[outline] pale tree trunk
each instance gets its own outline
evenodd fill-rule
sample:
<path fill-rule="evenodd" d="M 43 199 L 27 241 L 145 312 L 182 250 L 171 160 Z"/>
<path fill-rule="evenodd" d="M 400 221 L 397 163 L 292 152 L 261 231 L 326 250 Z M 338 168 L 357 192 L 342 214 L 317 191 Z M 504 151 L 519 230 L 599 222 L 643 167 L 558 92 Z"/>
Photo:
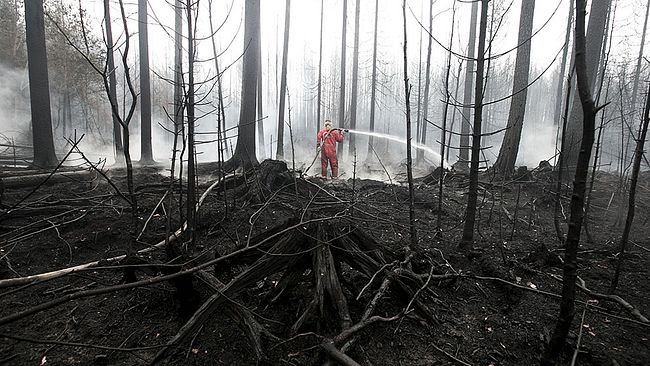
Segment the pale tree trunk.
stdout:
<path fill-rule="evenodd" d="M 37 167 L 42 168 L 55 167 L 58 163 L 54 146 L 52 129 L 48 71 L 45 38 L 43 0 L 25 0 L 25 14 L 26 36 L 31 111 L 34 159 L 33 164 Z"/>
<path fill-rule="evenodd" d="M 588 28 L 586 35 L 586 45 L 585 64 L 587 76 L 590 83 L 594 81 L 598 71 L 598 66 L 600 63 L 601 52 L 606 31 L 606 27 L 608 15 L 610 8 L 611 0 L 592 1 L 589 16 Z M 571 114 L 567 126 L 567 134 L 565 150 L 564 167 L 569 169 L 568 172 L 573 172 L 578 159 L 579 149 L 581 145 L 582 127 L 583 114 L 579 113 L 581 109 L 581 100 L 578 92 L 574 94 L 572 105 Z"/>
<path fill-rule="evenodd" d="M 338 125 L 340 128 L 344 128 L 345 116 L 345 108 L 346 74 L 346 48 L 347 26 L 347 0 L 343 0 L 342 21 L 341 55 L 341 63 L 340 61 L 341 73 L 340 75 L 341 79 L 340 91 L 339 106 L 339 118 Z M 339 143 L 339 149 L 337 150 L 337 154 L 339 159 L 341 158 L 343 149 L 342 147 L 343 143 Z"/>
<path fill-rule="evenodd" d="M 349 129 L 356 129 L 357 108 L 358 90 L 358 79 L 359 57 L 359 36 L 360 0 L 356 0 L 355 13 L 355 30 L 353 54 L 352 77 L 352 81 L 350 117 Z M 349 156 L 354 156 L 356 149 L 354 134 L 349 134 Z"/>
<path fill-rule="evenodd" d="M 109 98 L 113 100 L 117 109 L 119 109 L 117 95 L 117 85 L 115 73 L 116 69 L 115 66 L 113 49 L 114 49 L 112 30 L 112 24 L 110 12 L 110 0 L 104 0 L 104 12 L 106 32 L 107 52 L 108 73 L 109 81 Z M 115 162 L 118 165 L 124 165 L 124 155 L 121 128 L 118 117 L 115 113 L 112 113 L 113 131 L 113 136 L 115 151 L 114 150 Z"/>
<path fill-rule="evenodd" d="M 583 124 L 580 151 L 576 167 L 570 209 L 570 217 L 569 228 L 565 242 L 565 251 L 563 267 L 562 297 L 558 319 L 550 341 L 540 363 L 545 366 L 555 365 L 562 352 L 575 312 L 575 296 L 577 273 L 577 257 L 583 218 L 583 210 L 587 176 L 594 137 L 595 117 L 598 110 L 592 98 L 590 82 L 592 78 L 588 72 L 587 58 L 589 54 L 586 48 L 585 29 L 586 7 L 586 0 L 576 0 L 575 58 L 576 62 L 575 68 L 577 77 L 578 93 L 581 103 L 583 114 Z"/>
<path fill-rule="evenodd" d="M 516 93 L 511 100 L 507 126 L 497 159 L 493 167 L 497 174 L 507 177 L 511 175 L 514 169 L 520 143 L 526 107 L 528 82 L 529 78 L 530 60 L 531 40 L 534 16 L 535 0 L 522 0 L 519 29 L 517 54 L 515 64 L 514 76 L 512 93 Z"/>
<path fill-rule="evenodd" d="M 288 53 L 289 43 L 290 21 L 290 0 L 286 0 L 285 11 L 284 41 L 283 48 L 282 63 L 279 96 L 279 103 L 277 135 L 277 142 L 276 159 L 281 160 L 284 158 L 284 146 L 283 142 L 284 132 L 284 123 L 285 105 L 287 82 L 287 73 Z"/>
<path fill-rule="evenodd" d="M 650 9 L 650 0 L 648 0 L 645 16 L 640 46 L 635 72 L 635 77 L 633 86 L 632 99 L 632 109 L 636 111 L 636 103 L 638 91 L 639 81 L 641 77 L 641 65 L 643 57 L 644 48 L 649 15 Z"/>
<path fill-rule="evenodd" d="M 370 132 L 374 132 L 375 126 L 376 83 L 377 75 L 377 36 L 379 4 L 379 0 L 375 0 L 375 16 L 374 25 L 373 48 L 372 74 L 371 79 L 371 89 L 370 112 L 370 117 L 369 126 Z M 367 158 L 370 157 L 372 152 L 374 148 L 374 141 L 373 136 L 369 136 Z"/>
<path fill-rule="evenodd" d="M 560 66 L 560 70 L 558 78 L 558 82 L 556 92 L 554 115 L 553 119 L 553 123 L 558 126 L 560 125 L 559 121 L 561 116 L 563 102 L 562 104 L 562 100 L 563 90 L 566 68 L 566 63 L 569 47 L 570 49 L 569 43 L 570 41 L 574 9 L 574 1 L 572 0 L 569 3 L 569 14 L 567 18 L 567 25 L 565 33 L 565 40 L 563 52 Z"/>
<path fill-rule="evenodd" d="M 140 108 L 141 142 L 141 155 L 140 162 L 144 164 L 149 164 L 153 163 L 151 124 L 151 103 L 150 80 L 150 74 L 148 48 L 148 7 L 147 0 L 138 0 L 139 45 L 140 86 L 141 102 Z"/>
<path fill-rule="evenodd" d="M 242 167 L 247 168 L 258 163 L 256 155 L 255 136 L 256 94 L 259 51 L 259 47 L 248 47 L 248 45 L 253 45 L 257 44 L 260 33 L 260 0 L 246 0 L 245 5 L 244 34 L 244 46 L 242 77 L 242 87 L 240 111 L 238 126 L 238 136 L 234 154 L 226 165 L 227 168 L 233 169 L 237 167 Z"/>
<path fill-rule="evenodd" d="M 319 59 L 318 74 L 318 78 L 317 85 L 318 83 L 317 100 L 317 108 L 315 128 L 317 133 L 320 128 L 321 122 L 321 118 L 322 80 L 322 65 L 323 43 L 323 22 L 324 4 L 324 0 L 321 0 L 320 25 L 319 48 Z"/>
<path fill-rule="evenodd" d="M 459 159 L 455 166 L 458 170 L 467 170 L 469 159 L 469 141 L 471 122 L 471 117 L 472 87 L 474 83 L 474 74 L 476 38 L 476 29 L 478 13 L 478 1 L 474 1 L 471 8 L 470 29 L 467 53 L 467 64 L 465 74 L 463 104 L 461 119 L 461 133 L 459 145 L 460 149 Z"/>
<path fill-rule="evenodd" d="M 483 106 L 483 96 L 485 53 L 485 44 L 487 29 L 487 23 L 489 0 L 481 0 L 481 16 L 479 30 L 478 50 L 477 59 L 477 71 L 475 88 L 474 113 L 471 162 L 470 168 L 468 200 L 461 244 L 464 247 L 472 243 L 476 216 L 476 211 L 478 195 L 478 186 L 479 164 L 481 144 L 481 129 Z"/>
<path fill-rule="evenodd" d="M 428 40 L 425 76 L 425 83 L 423 101 L 423 110 L 421 128 L 421 143 L 426 145 L 427 137 L 427 128 L 428 124 L 426 121 L 428 117 L 428 110 L 430 85 L 432 41 L 433 39 L 429 35 Z M 433 1 L 429 1 L 429 34 L 433 34 Z M 417 161 L 421 161 L 424 155 L 424 151 L 418 148 L 417 153 Z M 442 140 L 444 140 L 444 136 Z"/>

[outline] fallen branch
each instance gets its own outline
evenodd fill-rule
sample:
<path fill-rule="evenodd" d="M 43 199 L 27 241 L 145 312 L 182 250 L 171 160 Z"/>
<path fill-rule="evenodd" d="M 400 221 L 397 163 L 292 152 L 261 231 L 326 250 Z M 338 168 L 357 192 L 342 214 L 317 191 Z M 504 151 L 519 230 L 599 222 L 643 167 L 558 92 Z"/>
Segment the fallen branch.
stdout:
<path fill-rule="evenodd" d="M 95 267 L 101 264 L 108 264 L 117 262 L 126 258 L 126 255 L 121 255 L 113 257 L 62 269 L 50 272 L 27 276 L 23 277 L 0 280 L 0 288 L 23 285 L 34 282 L 38 282 L 58 278 L 73 273 L 89 268 Z M 141 254 L 147 253 L 163 247 L 169 242 L 173 242 L 184 232 L 187 227 L 187 220 L 182 226 L 167 238 L 152 246 L 141 250 L 136 253 Z M 218 180 L 209 187 L 206 190 L 200 198 L 197 206 L 197 210 L 211 191 L 221 180 Z M 221 178 L 226 179 L 227 177 Z"/>

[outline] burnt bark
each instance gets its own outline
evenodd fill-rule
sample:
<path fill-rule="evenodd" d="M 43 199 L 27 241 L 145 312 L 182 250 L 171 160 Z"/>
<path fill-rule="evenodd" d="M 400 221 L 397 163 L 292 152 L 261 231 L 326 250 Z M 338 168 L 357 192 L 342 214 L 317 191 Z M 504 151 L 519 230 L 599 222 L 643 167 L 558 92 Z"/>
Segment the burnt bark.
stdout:
<path fill-rule="evenodd" d="M 347 26 L 347 0 L 343 0 L 342 21 L 341 53 L 341 59 L 340 63 L 341 71 L 341 79 L 339 101 L 339 118 L 338 125 L 341 129 L 345 127 L 345 108 L 346 74 L 346 48 Z M 340 160 L 343 149 L 342 147 L 343 143 L 339 143 L 339 148 L 337 152 L 338 157 Z"/>
<path fill-rule="evenodd" d="M 472 85 L 474 84 L 474 72 L 475 60 L 474 62 L 476 43 L 476 31 L 478 12 L 478 0 L 472 3 L 467 54 L 467 64 L 465 72 L 463 104 L 461 119 L 461 133 L 459 145 L 460 149 L 459 161 L 454 166 L 462 170 L 467 170 L 469 159 L 469 141 L 471 122 Z"/>
<path fill-rule="evenodd" d="M 255 136 L 255 126 L 257 79 L 259 51 L 259 47 L 255 47 L 258 41 L 260 34 L 260 0 L 247 0 L 245 4 L 244 47 L 242 78 L 242 93 L 240 111 L 240 116 L 238 124 L 238 137 L 233 157 L 224 165 L 228 169 L 233 169 L 241 166 L 246 168 L 258 164 L 256 155 Z"/>
<path fill-rule="evenodd" d="M 290 20 L 290 6 L 291 2 L 290 0 L 286 0 L 285 11 L 284 39 L 283 48 L 281 74 L 279 97 L 279 108 L 277 126 L 277 143 L 276 158 L 281 161 L 284 157 L 284 145 L 283 141 L 284 133 L 284 124 L 285 104 L 287 84 L 287 72 L 288 54 L 289 42 Z"/>
<path fill-rule="evenodd" d="M 374 132 L 375 126 L 376 89 L 377 73 L 377 34 L 379 5 L 379 1 L 377 0 L 375 2 L 374 36 L 373 34 L 373 58 L 372 65 L 371 88 L 370 110 L 370 114 L 369 127 L 370 132 Z M 372 134 L 369 138 L 368 143 L 367 160 L 371 154 L 374 148 L 374 140 Z"/>
<path fill-rule="evenodd" d="M 361 1 L 357 0 L 355 7 L 355 29 L 354 42 L 353 55 L 351 95 L 350 114 L 350 120 L 349 129 L 356 129 L 357 108 L 358 90 L 358 80 L 359 58 L 359 29 L 360 7 Z M 355 135 L 350 133 L 349 138 L 349 156 L 353 156 L 356 152 Z"/>
<path fill-rule="evenodd" d="M 541 365 L 554 365 L 559 358 L 575 314 L 575 297 L 577 273 L 577 256 L 582 226 L 587 176 L 594 137 L 595 117 L 598 110 L 592 96 L 590 84 L 591 79 L 588 72 L 587 63 L 587 43 L 585 34 L 586 0 L 576 0 L 575 58 L 576 64 L 577 85 L 583 113 L 583 122 L 581 144 L 575 172 L 570 210 L 569 228 L 565 242 L 565 252 L 563 268 L 563 274 L 562 297 L 558 319 L 552 336 L 541 361 Z"/>
<path fill-rule="evenodd" d="M 595 82 L 601 57 L 601 52 L 606 31 L 606 26 L 611 3 L 612 0 L 592 1 L 589 15 L 589 19 L 585 42 L 585 70 L 590 86 Z M 581 142 L 583 123 L 582 124 L 583 115 L 581 112 L 582 101 L 578 93 L 575 93 L 572 104 L 571 114 L 567 126 L 567 145 L 565 149 L 565 158 L 563 163 L 570 173 L 574 172 L 577 163 Z"/>
<path fill-rule="evenodd" d="M 476 211 L 478 195 L 478 186 L 479 164 L 481 144 L 481 130 L 483 106 L 484 67 L 485 61 L 485 44 L 487 29 L 487 23 L 489 0 L 481 0 L 481 16 L 479 30 L 477 70 L 475 89 L 474 113 L 470 170 L 468 200 L 465 220 L 461 242 L 461 247 L 464 247 L 473 242 L 473 238 L 476 215 Z"/>
<path fill-rule="evenodd" d="M 141 154 L 140 163 L 145 164 L 150 164 L 154 162 L 152 148 L 151 117 L 150 71 L 148 49 L 148 5 L 147 0 L 138 0 L 139 47 L 140 86 L 141 102 L 140 108 L 141 142 Z"/>
<path fill-rule="evenodd" d="M 116 108 L 119 109 L 117 97 L 117 85 L 115 73 L 116 70 L 113 51 L 114 47 L 112 31 L 112 24 L 110 12 L 110 0 L 104 0 L 104 13 L 106 33 L 108 74 L 109 82 L 109 98 L 114 101 Z M 113 112 L 112 114 L 114 147 L 115 147 L 114 155 L 116 164 L 120 165 L 124 165 L 124 156 L 121 125 L 119 119 Z"/>
<path fill-rule="evenodd" d="M 648 127 L 650 120 L 650 87 L 649 89 L 645 104 L 643 119 L 640 129 L 639 136 L 636 141 L 636 147 L 629 190 L 628 210 L 624 228 L 620 243 L 619 253 L 617 259 L 617 263 L 615 272 L 610 289 L 610 294 L 615 292 L 617 288 L 624 258 L 635 213 L 636 190 L 640 169 L 641 162 L 644 152 L 644 146 L 647 135 Z"/>
<path fill-rule="evenodd" d="M 25 17 L 28 69 L 32 126 L 32 133 L 34 153 L 33 164 L 38 167 L 47 168 L 56 166 L 58 162 L 55 152 L 52 129 L 50 98 L 44 23 L 43 0 L 25 0 Z"/>
<path fill-rule="evenodd" d="M 527 93 L 527 88 L 529 79 L 531 40 L 533 25 L 535 4 L 535 0 L 523 0 L 521 8 L 518 39 L 519 46 L 517 50 L 515 65 L 513 85 L 513 93 L 518 93 L 513 96 L 511 101 L 507 125 L 507 129 L 496 161 L 493 167 L 497 174 L 508 177 L 511 175 L 514 169 L 520 143 L 526 109 Z"/>

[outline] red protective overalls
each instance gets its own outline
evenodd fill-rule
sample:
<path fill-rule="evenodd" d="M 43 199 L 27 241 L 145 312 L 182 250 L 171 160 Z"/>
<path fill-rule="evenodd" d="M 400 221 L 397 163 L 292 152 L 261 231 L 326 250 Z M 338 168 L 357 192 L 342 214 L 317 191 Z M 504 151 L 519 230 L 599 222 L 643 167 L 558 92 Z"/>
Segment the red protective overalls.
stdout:
<path fill-rule="evenodd" d="M 331 167 L 332 177 L 334 178 L 338 177 L 338 163 L 336 153 L 336 142 L 342 142 L 344 138 L 342 134 L 337 129 L 331 129 L 329 132 L 325 127 L 317 133 L 317 148 L 322 145 L 321 154 L 322 176 L 327 178 L 327 170 L 328 160 Z"/>

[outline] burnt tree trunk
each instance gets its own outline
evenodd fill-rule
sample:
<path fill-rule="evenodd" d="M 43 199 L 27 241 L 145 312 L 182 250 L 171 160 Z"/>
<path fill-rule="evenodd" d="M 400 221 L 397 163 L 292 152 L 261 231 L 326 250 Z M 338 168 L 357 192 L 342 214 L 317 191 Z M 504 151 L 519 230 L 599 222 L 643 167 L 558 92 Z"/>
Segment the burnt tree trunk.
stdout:
<path fill-rule="evenodd" d="M 553 123 L 559 126 L 562 109 L 562 98 L 564 82 L 564 77 L 566 70 L 566 61 L 569 48 L 569 44 L 571 35 L 572 24 L 574 9 L 574 1 L 569 1 L 569 14 L 567 20 L 567 25 L 565 35 L 565 43 L 564 47 L 560 66 L 560 70 L 556 92 L 555 105 Z M 569 80 L 569 84 L 572 82 Z"/>
<path fill-rule="evenodd" d="M 511 100 L 507 126 L 504 137 L 494 168 L 497 174 L 509 177 L 512 173 L 514 169 L 520 142 L 526 108 L 527 93 L 530 65 L 531 40 L 533 25 L 535 4 L 535 0 L 522 0 L 519 28 L 518 45 L 514 74 L 513 87 L 512 93 L 515 94 Z"/>
<path fill-rule="evenodd" d="M 641 160 L 644 153 L 644 146 L 647 135 L 648 127 L 650 120 L 650 87 L 649 89 L 645 105 L 643 117 L 643 121 L 640 127 L 639 136 L 636 141 L 637 141 L 632 170 L 632 175 L 630 181 L 629 193 L 628 210 L 623 233 L 621 239 L 615 274 L 611 284 L 610 293 L 614 293 L 618 285 L 622 265 L 631 229 L 635 214 L 635 206 L 636 190 L 640 169 Z"/>
<path fill-rule="evenodd" d="M 421 143 L 426 146 L 427 134 L 427 128 L 428 124 L 427 122 L 430 86 L 431 64 L 431 55 L 433 38 L 429 35 L 428 40 L 425 75 L 425 83 L 423 101 L 423 118 L 421 126 Z M 433 34 L 433 1 L 429 1 L 429 34 Z M 424 150 L 418 149 L 417 154 L 417 161 L 421 161 L 424 156 Z M 441 140 L 444 140 L 444 136 Z"/>
<path fill-rule="evenodd" d="M 112 32 L 112 24 L 110 12 L 110 0 L 103 0 L 106 32 L 107 52 L 108 78 L 109 78 L 109 98 L 113 100 L 117 109 L 119 109 L 117 97 L 117 85 L 115 71 L 116 71 L 113 52 L 114 46 Z M 112 113 L 113 131 L 113 136 L 115 151 L 114 150 L 115 162 L 118 165 L 124 165 L 124 156 L 121 125 L 116 114 Z"/>
<path fill-rule="evenodd" d="M 255 118 L 256 94 L 259 51 L 259 47 L 248 47 L 248 45 L 255 45 L 260 34 L 260 0 L 249 0 L 245 2 L 244 39 L 244 46 L 242 77 L 242 93 L 240 111 L 240 116 L 238 126 L 238 136 L 233 158 L 226 164 L 226 168 L 249 167 L 258 163 L 256 155 L 255 136 Z"/>
<path fill-rule="evenodd" d="M 359 29 L 360 7 L 361 1 L 357 0 L 355 7 L 355 29 L 354 42 L 353 55 L 351 95 L 350 116 L 350 120 L 349 129 L 356 129 L 357 108 L 358 90 L 358 80 L 359 58 Z M 354 156 L 356 149 L 354 134 L 349 134 L 349 156 Z"/>
<path fill-rule="evenodd" d="M 43 0 L 25 0 L 25 15 L 26 37 L 31 111 L 33 147 L 34 155 L 33 164 L 37 167 L 43 168 L 56 166 L 58 162 L 55 152 L 52 129 L 48 73 L 44 23 Z"/>
<path fill-rule="evenodd" d="M 485 46 L 489 0 L 481 0 L 481 16 L 479 30 L 477 70 L 475 89 L 474 114 L 472 142 L 472 150 L 469 180 L 469 185 L 468 200 L 465 220 L 461 242 L 462 247 L 472 243 L 474 231 L 478 193 L 478 186 L 479 164 L 481 144 L 481 130 L 483 106 L 484 64 L 485 64 Z"/>
<path fill-rule="evenodd" d="M 565 242 L 565 252 L 563 270 L 562 299 L 560 305 L 560 311 L 554 331 L 548 346 L 545 351 L 541 363 L 543 365 L 554 365 L 561 354 L 575 313 L 575 296 L 577 273 L 577 256 L 582 226 L 586 182 L 594 137 L 595 117 L 598 110 L 591 95 L 590 77 L 587 66 L 585 27 L 586 9 L 586 0 L 576 0 L 575 56 L 578 93 L 582 104 L 583 118 L 583 123 L 581 145 L 576 167 L 570 210 L 569 228 Z"/>
<path fill-rule="evenodd" d="M 284 157 L 284 144 L 283 140 L 284 134 L 284 123 L 285 105 L 287 82 L 287 72 L 288 54 L 289 42 L 290 20 L 290 6 L 291 2 L 290 0 L 286 0 L 285 11 L 285 15 L 284 38 L 282 60 L 281 77 L 279 95 L 279 101 L 277 139 L 277 143 L 276 158 L 281 161 Z"/>
<path fill-rule="evenodd" d="M 319 55 L 318 78 L 317 85 L 318 89 L 317 94 L 317 108 L 315 126 L 315 132 L 317 133 L 320 128 L 321 122 L 322 84 L 322 65 L 323 43 L 323 22 L 324 4 L 324 0 L 321 0 L 320 23 L 319 48 Z"/>
<path fill-rule="evenodd" d="M 341 73 L 340 77 L 341 77 L 340 93 L 339 104 L 339 118 L 338 125 L 340 128 L 344 128 L 345 116 L 345 108 L 346 74 L 346 48 L 347 26 L 347 0 L 343 0 L 342 21 L 341 53 L 341 62 L 340 60 Z M 339 148 L 337 151 L 338 158 L 340 159 L 343 151 L 342 147 L 343 143 L 339 143 Z"/>
<path fill-rule="evenodd" d="M 611 1 L 611 0 L 592 1 L 590 12 L 587 32 L 585 40 L 586 44 L 585 59 L 586 75 L 590 84 L 595 81 L 600 61 L 602 47 L 604 47 L 603 41 L 606 31 L 606 27 Z M 583 125 L 582 121 L 583 115 L 579 113 L 582 103 L 579 93 L 575 93 L 573 98 L 572 111 L 567 126 L 567 145 L 565 149 L 564 167 L 569 169 L 568 172 L 573 172 L 577 162 Z"/>
<path fill-rule="evenodd" d="M 379 1 L 377 0 L 375 2 L 374 36 L 373 34 L 373 58 L 372 65 L 371 88 L 370 110 L 370 114 L 369 127 L 370 132 L 374 132 L 375 126 L 376 83 L 377 77 L 377 33 L 378 23 Z M 371 154 L 374 148 L 373 144 L 374 142 L 373 136 L 371 135 L 368 142 L 368 149 L 366 159 L 371 156 Z"/>
<path fill-rule="evenodd" d="M 467 64 L 465 72 L 463 103 L 461 118 L 461 133 L 459 145 L 460 149 L 459 159 L 455 167 L 462 170 L 467 170 L 469 159 L 469 141 L 471 122 L 472 85 L 474 84 L 474 76 L 476 37 L 476 31 L 478 12 L 478 1 L 472 2 L 467 57 Z"/>
<path fill-rule="evenodd" d="M 148 5 L 147 0 L 138 0 L 139 45 L 140 88 L 141 100 L 140 110 L 141 142 L 141 155 L 140 162 L 143 164 L 150 164 L 154 162 L 152 148 L 151 115 L 150 69 L 149 65 L 148 44 Z"/>
<path fill-rule="evenodd" d="M 406 5 L 406 0 L 404 0 L 402 5 L 403 15 L 403 29 L 404 37 L 403 50 L 404 84 L 405 96 L 406 122 L 407 160 L 407 175 L 409 191 L 409 205 L 410 249 L 409 251 L 414 249 L 417 243 L 417 234 L 415 226 L 414 199 L 412 164 L 412 141 L 411 115 L 410 104 L 410 88 L 408 76 L 407 49 Z M 407 258 L 410 253 L 407 253 Z"/>

